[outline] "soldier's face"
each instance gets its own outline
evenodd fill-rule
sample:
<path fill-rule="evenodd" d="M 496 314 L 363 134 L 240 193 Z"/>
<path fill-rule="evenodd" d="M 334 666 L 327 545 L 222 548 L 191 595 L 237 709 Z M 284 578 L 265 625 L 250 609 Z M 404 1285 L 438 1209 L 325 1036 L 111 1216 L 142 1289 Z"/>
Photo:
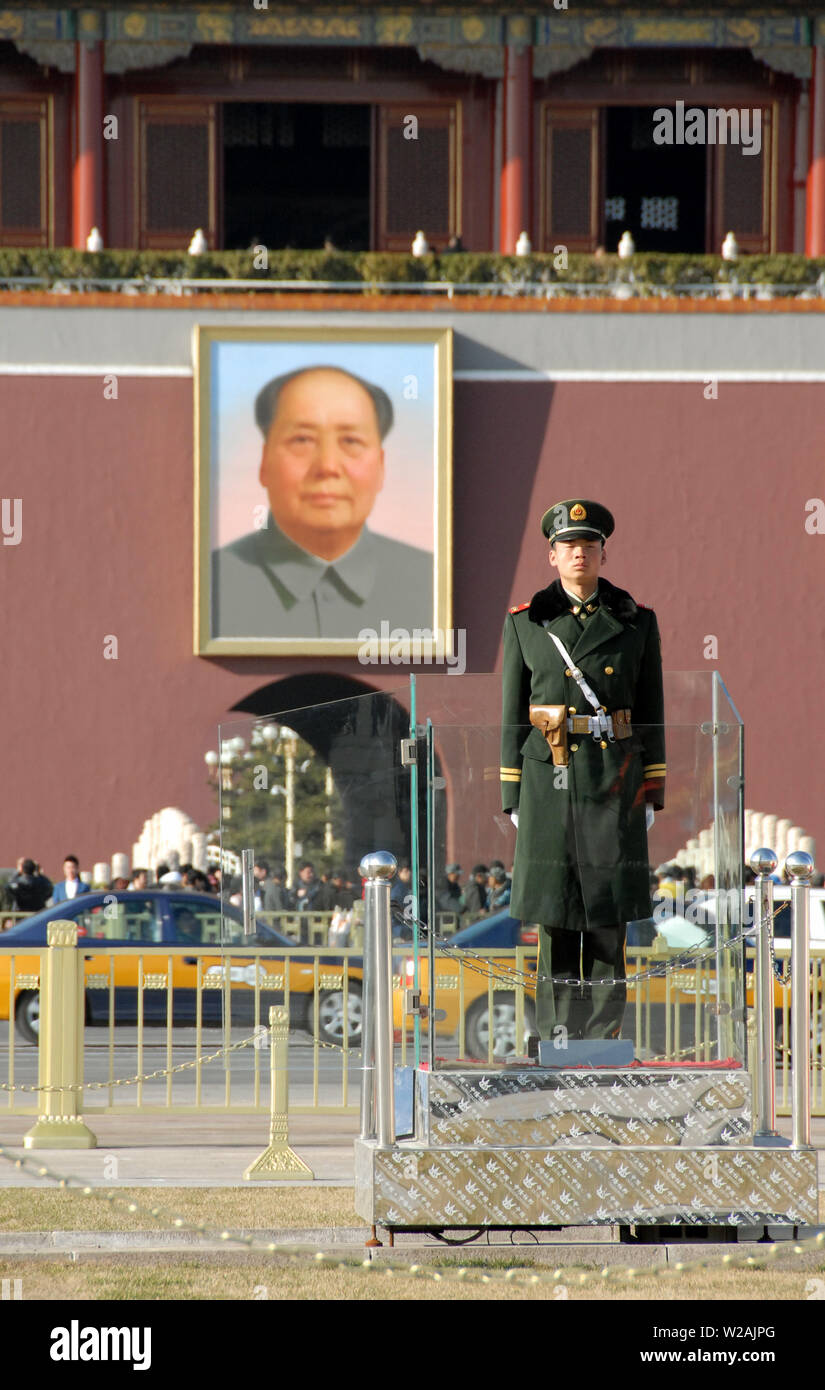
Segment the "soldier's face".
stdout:
<path fill-rule="evenodd" d="M 264 446 L 259 479 L 268 492 L 272 514 L 280 529 L 305 550 L 331 561 L 344 553 L 356 543 L 384 481 L 384 456 L 373 402 L 362 386 L 341 373 L 329 370 L 314 370 L 302 374 L 284 387 Z"/>
<path fill-rule="evenodd" d="M 558 576 L 563 584 L 595 585 L 598 579 L 599 571 L 605 560 L 605 552 L 601 541 L 580 540 L 558 541 L 550 548 L 549 559 L 551 567 L 558 571 Z"/>

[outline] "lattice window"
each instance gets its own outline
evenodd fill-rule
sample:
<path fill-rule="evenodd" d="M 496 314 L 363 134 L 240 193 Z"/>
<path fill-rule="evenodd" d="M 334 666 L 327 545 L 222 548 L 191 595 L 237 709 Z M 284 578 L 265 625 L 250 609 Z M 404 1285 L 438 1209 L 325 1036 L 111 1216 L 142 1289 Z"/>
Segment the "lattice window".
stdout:
<path fill-rule="evenodd" d="M 48 146 L 48 103 L 46 99 L 0 101 L 0 245 L 47 245 L 49 241 L 50 158 Z"/>
<path fill-rule="evenodd" d="M 641 198 L 641 227 L 646 228 L 678 231 L 678 222 L 679 200 L 674 196 L 658 197 L 652 196 Z"/>

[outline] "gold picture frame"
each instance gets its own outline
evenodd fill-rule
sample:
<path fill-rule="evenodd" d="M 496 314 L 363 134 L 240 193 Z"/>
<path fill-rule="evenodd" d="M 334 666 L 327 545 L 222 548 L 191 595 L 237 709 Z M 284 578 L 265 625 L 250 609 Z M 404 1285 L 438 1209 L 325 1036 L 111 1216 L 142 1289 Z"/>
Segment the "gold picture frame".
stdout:
<path fill-rule="evenodd" d="M 194 651 L 203 656 L 319 655 L 360 656 L 368 649 L 397 665 L 407 632 L 417 659 L 441 659 L 452 654 L 452 330 L 448 328 L 314 327 L 197 327 L 193 330 L 195 503 L 194 512 Z M 306 503 L 302 470 L 318 465 L 292 461 L 319 457 L 319 440 L 338 441 L 348 406 L 329 416 L 330 400 L 357 401 L 373 423 L 375 466 L 360 506 L 366 517 L 359 531 L 356 503 L 347 511 L 348 529 L 328 535 L 344 505 L 312 497 L 311 525 L 316 525 L 318 505 L 331 507 L 322 544 L 313 551 L 306 539 Z M 284 423 L 296 394 L 280 396 L 291 380 L 327 367 L 345 377 L 335 398 L 336 377 L 301 385 L 301 411 L 331 424 L 310 422 L 294 446 Z M 339 450 L 328 467 L 342 479 L 341 489 L 365 488 Z M 350 548 L 336 557 L 328 551 L 350 540 Z M 276 462 L 263 468 L 270 449 Z"/>

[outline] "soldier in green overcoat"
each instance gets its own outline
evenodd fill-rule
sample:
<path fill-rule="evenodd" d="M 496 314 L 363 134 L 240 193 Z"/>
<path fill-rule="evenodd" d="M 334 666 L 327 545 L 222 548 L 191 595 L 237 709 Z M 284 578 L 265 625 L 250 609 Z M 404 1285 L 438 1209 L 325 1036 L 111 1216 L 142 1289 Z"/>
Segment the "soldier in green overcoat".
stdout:
<path fill-rule="evenodd" d="M 502 805 L 518 826 L 510 912 L 522 921 L 541 923 L 536 1006 L 538 1035 L 548 1040 L 562 1024 L 570 1037 L 617 1037 L 621 1030 L 626 994 L 624 955 L 626 923 L 651 915 L 647 829 L 654 809 L 663 809 L 665 774 L 664 715 L 660 638 L 654 612 L 600 577 L 607 539 L 614 530 L 614 519 L 606 507 L 584 498 L 556 503 L 542 518 L 542 532 L 550 543 L 550 564 L 559 577 L 527 603 L 510 609 L 503 628 Z"/>

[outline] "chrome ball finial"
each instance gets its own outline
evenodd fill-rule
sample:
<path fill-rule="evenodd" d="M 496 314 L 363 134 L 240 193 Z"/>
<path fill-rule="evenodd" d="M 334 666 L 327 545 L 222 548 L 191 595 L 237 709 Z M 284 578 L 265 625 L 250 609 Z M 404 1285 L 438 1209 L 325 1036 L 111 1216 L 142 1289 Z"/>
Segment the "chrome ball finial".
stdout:
<path fill-rule="evenodd" d="M 791 879 L 804 883 L 810 879 L 814 868 L 814 861 L 808 853 L 801 851 L 794 851 L 785 858 L 784 868 Z"/>
<path fill-rule="evenodd" d="M 764 847 L 753 850 L 749 858 L 749 866 L 756 876 L 769 876 L 776 871 L 778 860 L 776 854 L 769 848 Z"/>
<path fill-rule="evenodd" d="M 359 863 L 359 873 L 362 879 L 383 880 L 391 880 L 395 875 L 397 868 L 397 861 L 392 854 L 386 851 L 377 850 L 365 855 Z"/>

